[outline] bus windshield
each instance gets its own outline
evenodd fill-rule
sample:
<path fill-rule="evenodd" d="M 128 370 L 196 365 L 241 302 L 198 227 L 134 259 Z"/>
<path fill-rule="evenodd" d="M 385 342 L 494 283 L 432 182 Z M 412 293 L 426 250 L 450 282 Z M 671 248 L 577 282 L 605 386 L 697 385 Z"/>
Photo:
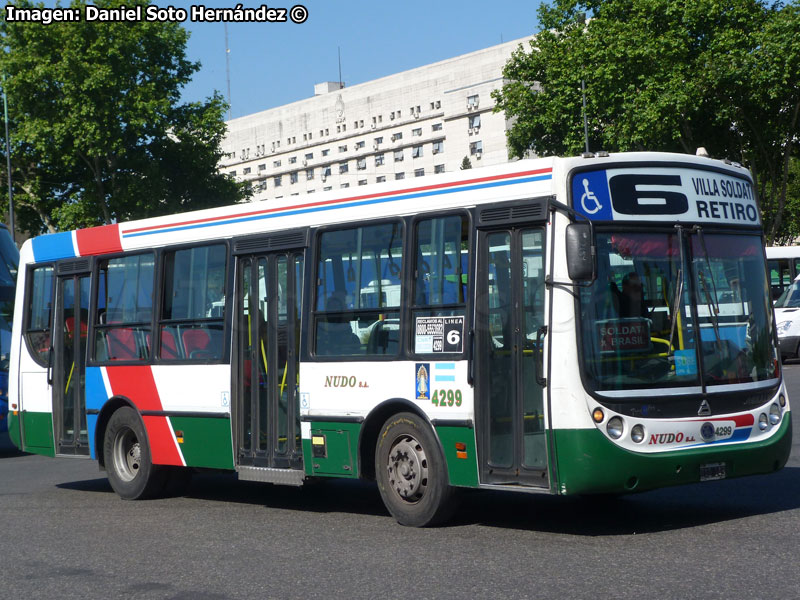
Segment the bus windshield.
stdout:
<path fill-rule="evenodd" d="M 778 360 L 774 349 L 772 313 L 760 237 L 754 235 L 708 233 L 697 227 L 691 230 L 640 232 L 601 232 L 597 234 L 598 258 L 598 276 L 592 285 L 580 291 L 580 328 L 584 373 L 588 385 L 596 391 L 639 390 L 682 386 L 693 387 L 766 381 L 778 377 Z"/>

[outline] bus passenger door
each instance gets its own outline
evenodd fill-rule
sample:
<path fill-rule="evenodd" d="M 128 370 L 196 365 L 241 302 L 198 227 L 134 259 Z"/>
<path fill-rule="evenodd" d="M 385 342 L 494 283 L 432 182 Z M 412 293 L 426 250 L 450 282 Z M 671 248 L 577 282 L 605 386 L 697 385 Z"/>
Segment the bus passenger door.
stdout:
<path fill-rule="evenodd" d="M 302 469 L 302 452 L 297 391 L 302 280 L 304 259 L 301 250 L 241 256 L 237 258 L 237 320 L 235 349 L 234 414 L 239 478 L 292 483 L 280 477 L 271 478 L 270 469 Z"/>
<path fill-rule="evenodd" d="M 56 435 L 55 446 L 56 454 L 67 455 L 89 455 L 89 450 L 85 396 L 85 369 L 90 289 L 90 278 L 88 274 L 61 276 L 57 278 L 56 317 L 54 324 L 54 340 L 52 360 L 52 381 L 54 429 Z M 59 265 L 59 272 L 63 272 L 64 265 Z"/>
<path fill-rule="evenodd" d="M 541 365 L 545 328 L 545 255 L 543 227 L 514 227 L 500 230 L 479 231 L 478 254 L 475 354 L 476 425 L 482 483 L 514 483 L 548 488 L 547 454 L 544 409 L 544 392 L 537 369 Z"/>

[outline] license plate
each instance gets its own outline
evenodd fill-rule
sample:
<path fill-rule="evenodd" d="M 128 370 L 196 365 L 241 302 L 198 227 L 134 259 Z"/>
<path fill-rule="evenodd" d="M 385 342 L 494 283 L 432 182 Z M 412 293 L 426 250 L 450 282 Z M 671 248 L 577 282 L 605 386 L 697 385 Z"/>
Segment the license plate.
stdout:
<path fill-rule="evenodd" d="M 709 463 L 707 464 L 700 465 L 700 481 L 707 481 L 718 480 L 726 478 L 726 463 Z"/>

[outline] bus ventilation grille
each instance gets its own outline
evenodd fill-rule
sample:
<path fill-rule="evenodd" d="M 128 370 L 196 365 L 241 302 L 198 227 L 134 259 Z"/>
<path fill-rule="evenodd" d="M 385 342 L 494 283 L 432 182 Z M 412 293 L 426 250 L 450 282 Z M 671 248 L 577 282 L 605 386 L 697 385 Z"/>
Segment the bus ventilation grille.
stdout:
<path fill-rule="evenodd" d="M 536 201 L 536 203 L 488 208 L 480 211 L 480 222 L 483 224 L 503 222 L 510 222 L 535 219 L 541 219 L 544 214 L 544 207 L 542 203 Z"/>
<path fill-rule="evenodd" d="M 307 230 L 284 232 L 267 236 L 261 236 L 237 240 L 234 245 L 234 252 L 237 254 L 260 251 L 273 250 L 304 247 L 308 245 L 308 241 Z"/>
<path fill-rule="evenodd" d="M 86 272 L 90 270 L 89 258 L 84 259 L 74 260 L 59 263 L 58 268 L 58 274 L 60 275 Z"/>

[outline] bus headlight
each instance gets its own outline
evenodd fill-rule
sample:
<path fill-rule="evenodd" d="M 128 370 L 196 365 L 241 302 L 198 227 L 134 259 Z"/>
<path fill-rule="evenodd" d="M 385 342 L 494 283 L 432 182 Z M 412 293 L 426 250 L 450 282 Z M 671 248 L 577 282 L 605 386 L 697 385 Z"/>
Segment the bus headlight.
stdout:
<path fill-rule="evenodd" d="M 759 417 L 759 428 L 763 431 L 767 429 L 768 425 L 768 419 L 766 413 L 761 413 Z"/>
<path fill-rule="evenodd" d="M 784 395 L 782 394 L 780 394 L 779 399 L 779 403 L 781 408 L 784 408 L 786 404 L 786 399 Z"/>
<path fill-rule="evenodd" d="M 608 421 L 607 426 L 607 431 L 609 436 L 614 439 L 618 439 L 622 436 L 623 432 L 624 426 L 623 420 L 619 417 L 615 416 Z"/>
<path fill-rule="evenodd" d="M 632 428 L 631 433 L 631 438 L 634 443 L 641 443 L 645 437 L 645 432 L 644 428 L 641 424 L 637 424 Z"/>
<path fill-rule="evenodd" d="M 779 423 L 781 419 L 781 412 L 778 404 L 774 403 L 770 406 L 769 421 L 773 426 Z"/>

